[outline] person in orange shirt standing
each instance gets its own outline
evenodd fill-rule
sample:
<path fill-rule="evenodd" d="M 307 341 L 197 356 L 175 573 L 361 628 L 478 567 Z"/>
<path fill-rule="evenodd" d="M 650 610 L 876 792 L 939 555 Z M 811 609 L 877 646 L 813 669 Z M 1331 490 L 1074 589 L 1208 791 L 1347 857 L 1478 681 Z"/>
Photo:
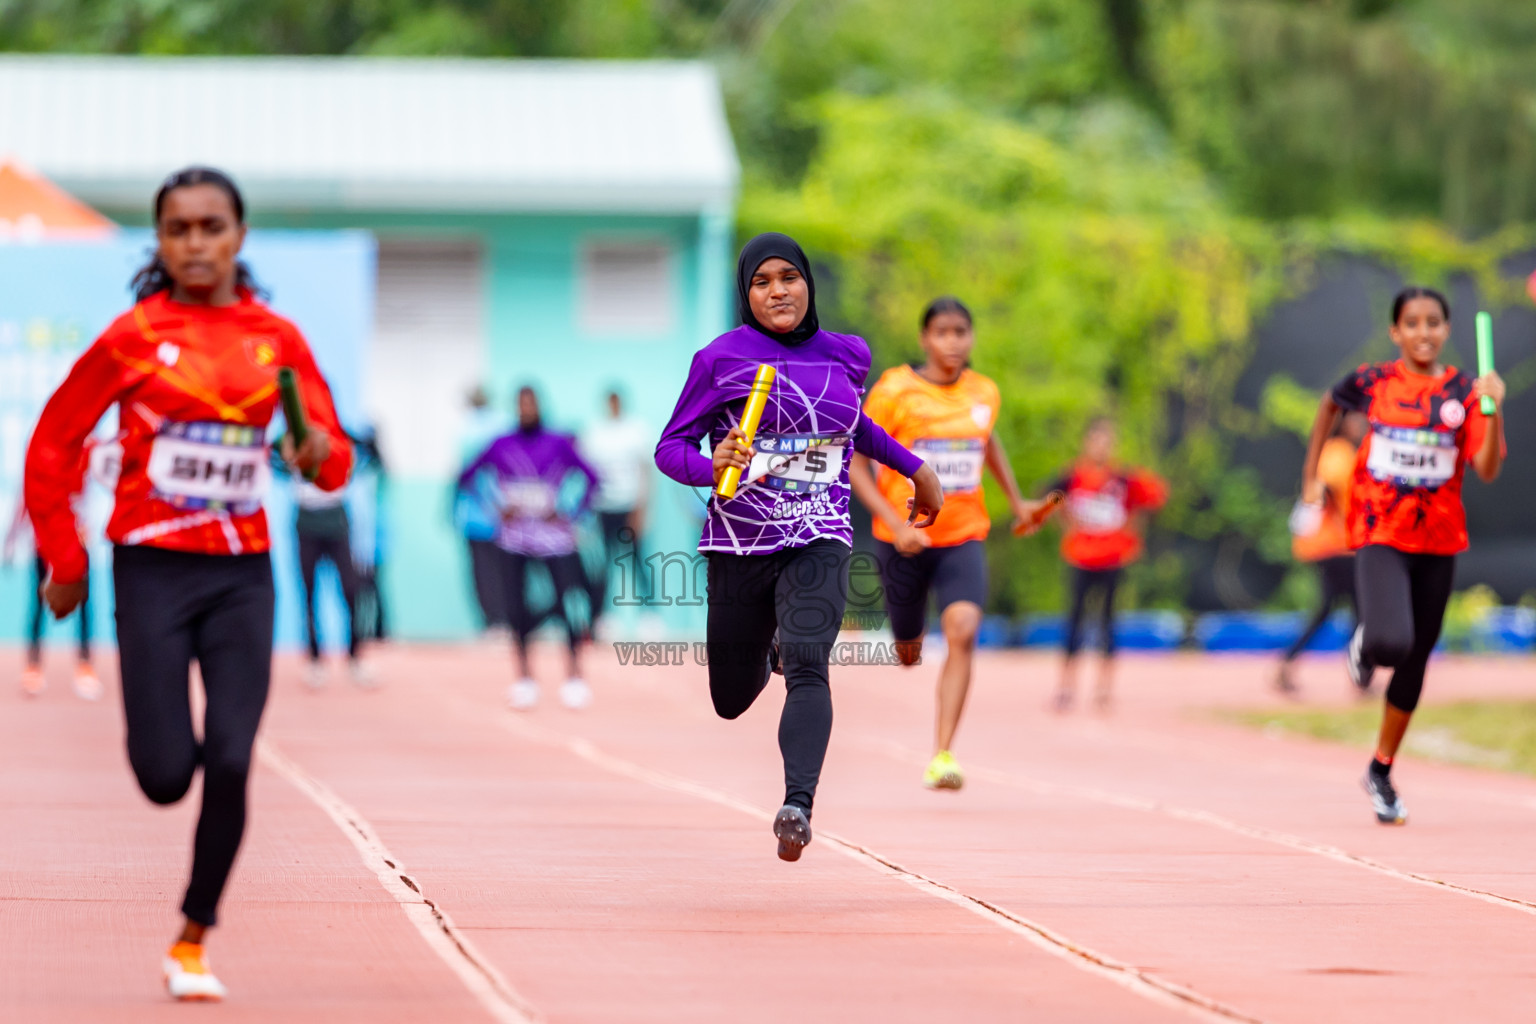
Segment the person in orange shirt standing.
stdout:
<path fill-rule="evenodd" d="M 935 469 L 944 491 L 944 508 L 938 520 L 926 530 L 909 526 L 906 511 L 914 487 L 896 472 L 883 467 L 875 477 L 870 460 L 855 453 L 850 471 L 851 489 L 871 511 L 884 597 L 899 658 L 908 667 L 920 661 L 930 593 L 936 598 L 948 651 L 938 681 L 935 752 L 923 780 L 932 789 L 961 789 L 965 776 L 951 751 L 971 681 L 973 651 L 988 592 L 984 542 L 991 527 L 982 489 L 983 467 L 989 468 L 1004 490 L 1022 533 L 1032 532 L 1046 503 L 1026 500 L 1020 492 L 1006 455 L 993 430 L 1001 404 L 997 384 L 967 366 L 975 340 L 971 313 L 957 298 L 945 297 L 933 301 L 923 313 L 921 340 L 926 359 L 922 365 L 900 365 L 885 372 L 868 394 L 864 411 L 873 421 Z"/>
<path fill-rule="evenodd" d="M 1316 564 L 1322 589 L 1319 605 L 1299 636 L 1283 654 L 1275 682 L 1276 690 L 1291 697 L 1299 693 L 1290 671 L 1294 661 L 1317 633 L 1340 601 L 1347 601 L 1357 620 L 1354 554 L 1349 545 L 1346 519 L 1356 452 L 1367 428 L 1366 420 L 1358 414 L 1348 414 L 1343 418 L 1337 434 L 1325 443 L 1319 465 L 1319 479 L 1325 484 L 1322 500 L 1317 503 L 1299 502 L 1291 517 L 1292 552 L 1297 561 Z"/>
<path fill-rule="evenodd" d="M 1124 568 L 1138 559 L 1142 552 L 1142 522 L 1145 516 L 1163 506 L 1167 498 L 1167 484 L 1148 470 L 1120 467 L 1115 461 L 1116 428 L 1111 418 L 1099 417 L 1089 422 L 1079 460 L 1049 488 L 1065 494 L 1066 527 L 1061 546 L 1063 558 L 1072 569 L 1072 592 L 1061 681 L 1053 702 L 1057 711 L 1070 710 L 1076 694 L 1076 659 L 1083 642 L 1083 623 L 1089 594 L 1100 592 L 1103 659 L 1094 701 L 1102 711 L 1112 704 L 1113 669 L 1116 646 L 1113 622 L 1115 596 Z"/>
<path fill-rule="evenodd" d="M 262 497 L 271 478 L 267 427 L 279 405 L 278 370 L 287 365 L 296 373 L 310 428 L 299 446 L 285 436 L 281 452 L 293 469 L 327 491 L 342 487 L 351 472 L 352 454 L 327 387 L 299 330 L 260 302 L 251 274 L 238 256 L 246 234 L 243 199 L 229 177 L 209 168 L 188 168 L 168 178 L 153 198 L 158 251 L 132 282 L 137 302 L 86 350 L 45 406 L 28 447 L 24 473 L 24 499 L 48 573 L 42 594 L 56 618 L 69 614 L 85 598 L 88 562 L 71 503 L 85 441 L 109 406 L 118 405 L 123 454 L 107 536 L 114 543 L 113 575 L 120 671 L 129 760 L 143 793 L 158 805 L 180 801 L 202 765 L 203 791 L 181 933 L 162 962 L 167 989 L 178 1000 L 220 1000 L 226 989 L 209 970 L 202 948 L 244 833 L 250 755 L 270 684 L 275 597 Z M 207 704 L 199 741 L 188 696 L 190 661 L 199 665 Z"/>

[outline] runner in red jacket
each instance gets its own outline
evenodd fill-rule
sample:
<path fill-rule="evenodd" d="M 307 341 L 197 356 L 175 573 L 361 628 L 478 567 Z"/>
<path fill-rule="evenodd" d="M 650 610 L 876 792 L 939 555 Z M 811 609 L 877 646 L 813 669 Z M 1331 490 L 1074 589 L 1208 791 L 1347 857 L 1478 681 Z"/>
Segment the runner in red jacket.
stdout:
<path fill-rule="evenodd" d="M 123 460 L 107 537 L 115 544 L 113 569 L 120 668 L 130 762 L 145 795 L 160 805 L 176 802 L 188 791 L 197 765 L 203 765 L 203 794 L 189 885 L 182 905 L 186 926 L 163 963 L 167 986 L 176 999 L 221 999 L 225 989 L 208 970 L 202 947 L 243 834 L 249 759 L 270 683 L 274 596 L 262 497 L 270 478 L 267 427 L 279 405 L 277 369 L 289 365 L 297 374 L 311 429 L 298 449 L 285 437 L 282 452 L 298 472 L 313 472 L 320 488 L 340 488 L 350 473 L 351 452 L 309 348 L 297 329 L 258 301 L 250 271 L 237 259 L 245 234 L 243 198 L 221 172 L 192 167 L 168 178 L 154 197 L 157 254 L 134 280 L 137 302 L 88 349 L 44 408 L 28 450 L 23 491 L 40 553 L 50 570 L 43 595 L 56 617 L 67 615 L 84 598 L 88 566 L 70 502 L 85 441 L 109 406 L 119 406 Z M 206 698 L 202 743 L 194 731 L 189 699 L 189 663 L 199 662 Z"/>

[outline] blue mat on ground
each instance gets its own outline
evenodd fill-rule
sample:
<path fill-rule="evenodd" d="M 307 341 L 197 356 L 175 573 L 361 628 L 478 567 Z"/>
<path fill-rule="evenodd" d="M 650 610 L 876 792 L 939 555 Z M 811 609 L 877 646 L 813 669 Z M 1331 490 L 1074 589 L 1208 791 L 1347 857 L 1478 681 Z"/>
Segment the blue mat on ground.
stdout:
<path fill-rule="evenodd" d="M 1302 612 L 1231 612 L 1205 614 L 1198 619 L 1193 630 L 1194 639 L 1202 649 L 1213 652 L 1280 651 L 1290 646 L 1305 626 L 1308 617 Z M 1348 613 L 1341 612 L 1330 618 L 1305 649 L 1311 651 L 1339 651 L 1347 644 L 1353 622 Z"/>
<path fill-rule="evenodd" d="M 1183 617 L 1177 612 L 1166 610 L 1128 611 L 1116 616 L 1114 629 L 1118 646 L 1124 650 L 1169 650 L 1178 648 L 1184 640 L 1185 628 Z M 1065 643 L 1066 624 L 1064 616 L 1031 616 L 1020 630 L 1017 642 L 1025 646 L 1045 646 L 1062 647 Z M 1084 630 L 1084 648 L 1097 648 L 1103 645 L 1097 622 L 1092 622 Z"/>

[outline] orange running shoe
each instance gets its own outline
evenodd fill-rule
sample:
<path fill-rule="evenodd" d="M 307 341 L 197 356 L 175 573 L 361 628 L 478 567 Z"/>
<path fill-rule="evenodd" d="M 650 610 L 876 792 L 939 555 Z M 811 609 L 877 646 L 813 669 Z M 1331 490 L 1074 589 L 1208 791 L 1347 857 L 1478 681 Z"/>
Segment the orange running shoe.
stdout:
<path fill-rule="evenodd" d="M 209 970 L 201 943 L 178 941 L 170 949 L 162 963 L 168 992 L 173 998 L 183 1001 L 221 1001 L 227 993 L 225 987 Z"/>
<path fill-rule="evenodd" d="M 46 687 L 46 681 L 40 666 L 28 665 L 23 671 L 21 681 L 24 694 L 29 697 L 39 697 Z"/>
<path fill-rule="evenodd" d="M 87 662 L 82 662 L 77 665 L 73 686 L 74 692 L 79 699 L 95 702 L 103 696 L 103 686 L 91 665 Z"/>

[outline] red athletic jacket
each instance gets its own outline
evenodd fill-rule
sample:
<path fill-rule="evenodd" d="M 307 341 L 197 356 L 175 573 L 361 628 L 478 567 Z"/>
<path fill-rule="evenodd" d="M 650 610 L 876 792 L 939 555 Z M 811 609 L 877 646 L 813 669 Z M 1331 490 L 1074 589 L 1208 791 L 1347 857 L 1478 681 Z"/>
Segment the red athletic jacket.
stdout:
<path fill-rule="evenodd" d="M 1141 553 L 1142 541 L 1132 522 L 1134 513 L 1155 511 L 1167 502 L 1168 486 L 1161 478 L 1147 470 L 1106 468 L 1080 461 L 1053 484 L 1052 488 L 1066 494 L 1066 527 L 1061 546 L 1063 558 L 1072 566 L 1092 570 L 1120 568 L 1136 560 Z"/>
<path fill-rule="evenodd" d="M 351 470 L 352 450 L 338 423 L 329 391 L 298 328 L 246 293 L 231 307 L 182 305 L 163 292 L 146 299 L 117 319 L 79 359 L 43 410 L 27 452 L 23 491 L 38 548 L 57 583 L 77 582 L 87 574 L 87 555 L 76 530 L 70 495 L 77 487 L 84 443 L 107 408 L 118 403 L 123 454 L 114 510 L 106 532 L 112 542 L 216 555 L 265 552 L 270 547 L 261 498 L 271 478 L 265 429 L 280 404 L 276 379 L 279 366 L 294 368 L 311 428 L 330 434 L 331 452 L 315 482 L 328 491 L 344 485 Z"/>

